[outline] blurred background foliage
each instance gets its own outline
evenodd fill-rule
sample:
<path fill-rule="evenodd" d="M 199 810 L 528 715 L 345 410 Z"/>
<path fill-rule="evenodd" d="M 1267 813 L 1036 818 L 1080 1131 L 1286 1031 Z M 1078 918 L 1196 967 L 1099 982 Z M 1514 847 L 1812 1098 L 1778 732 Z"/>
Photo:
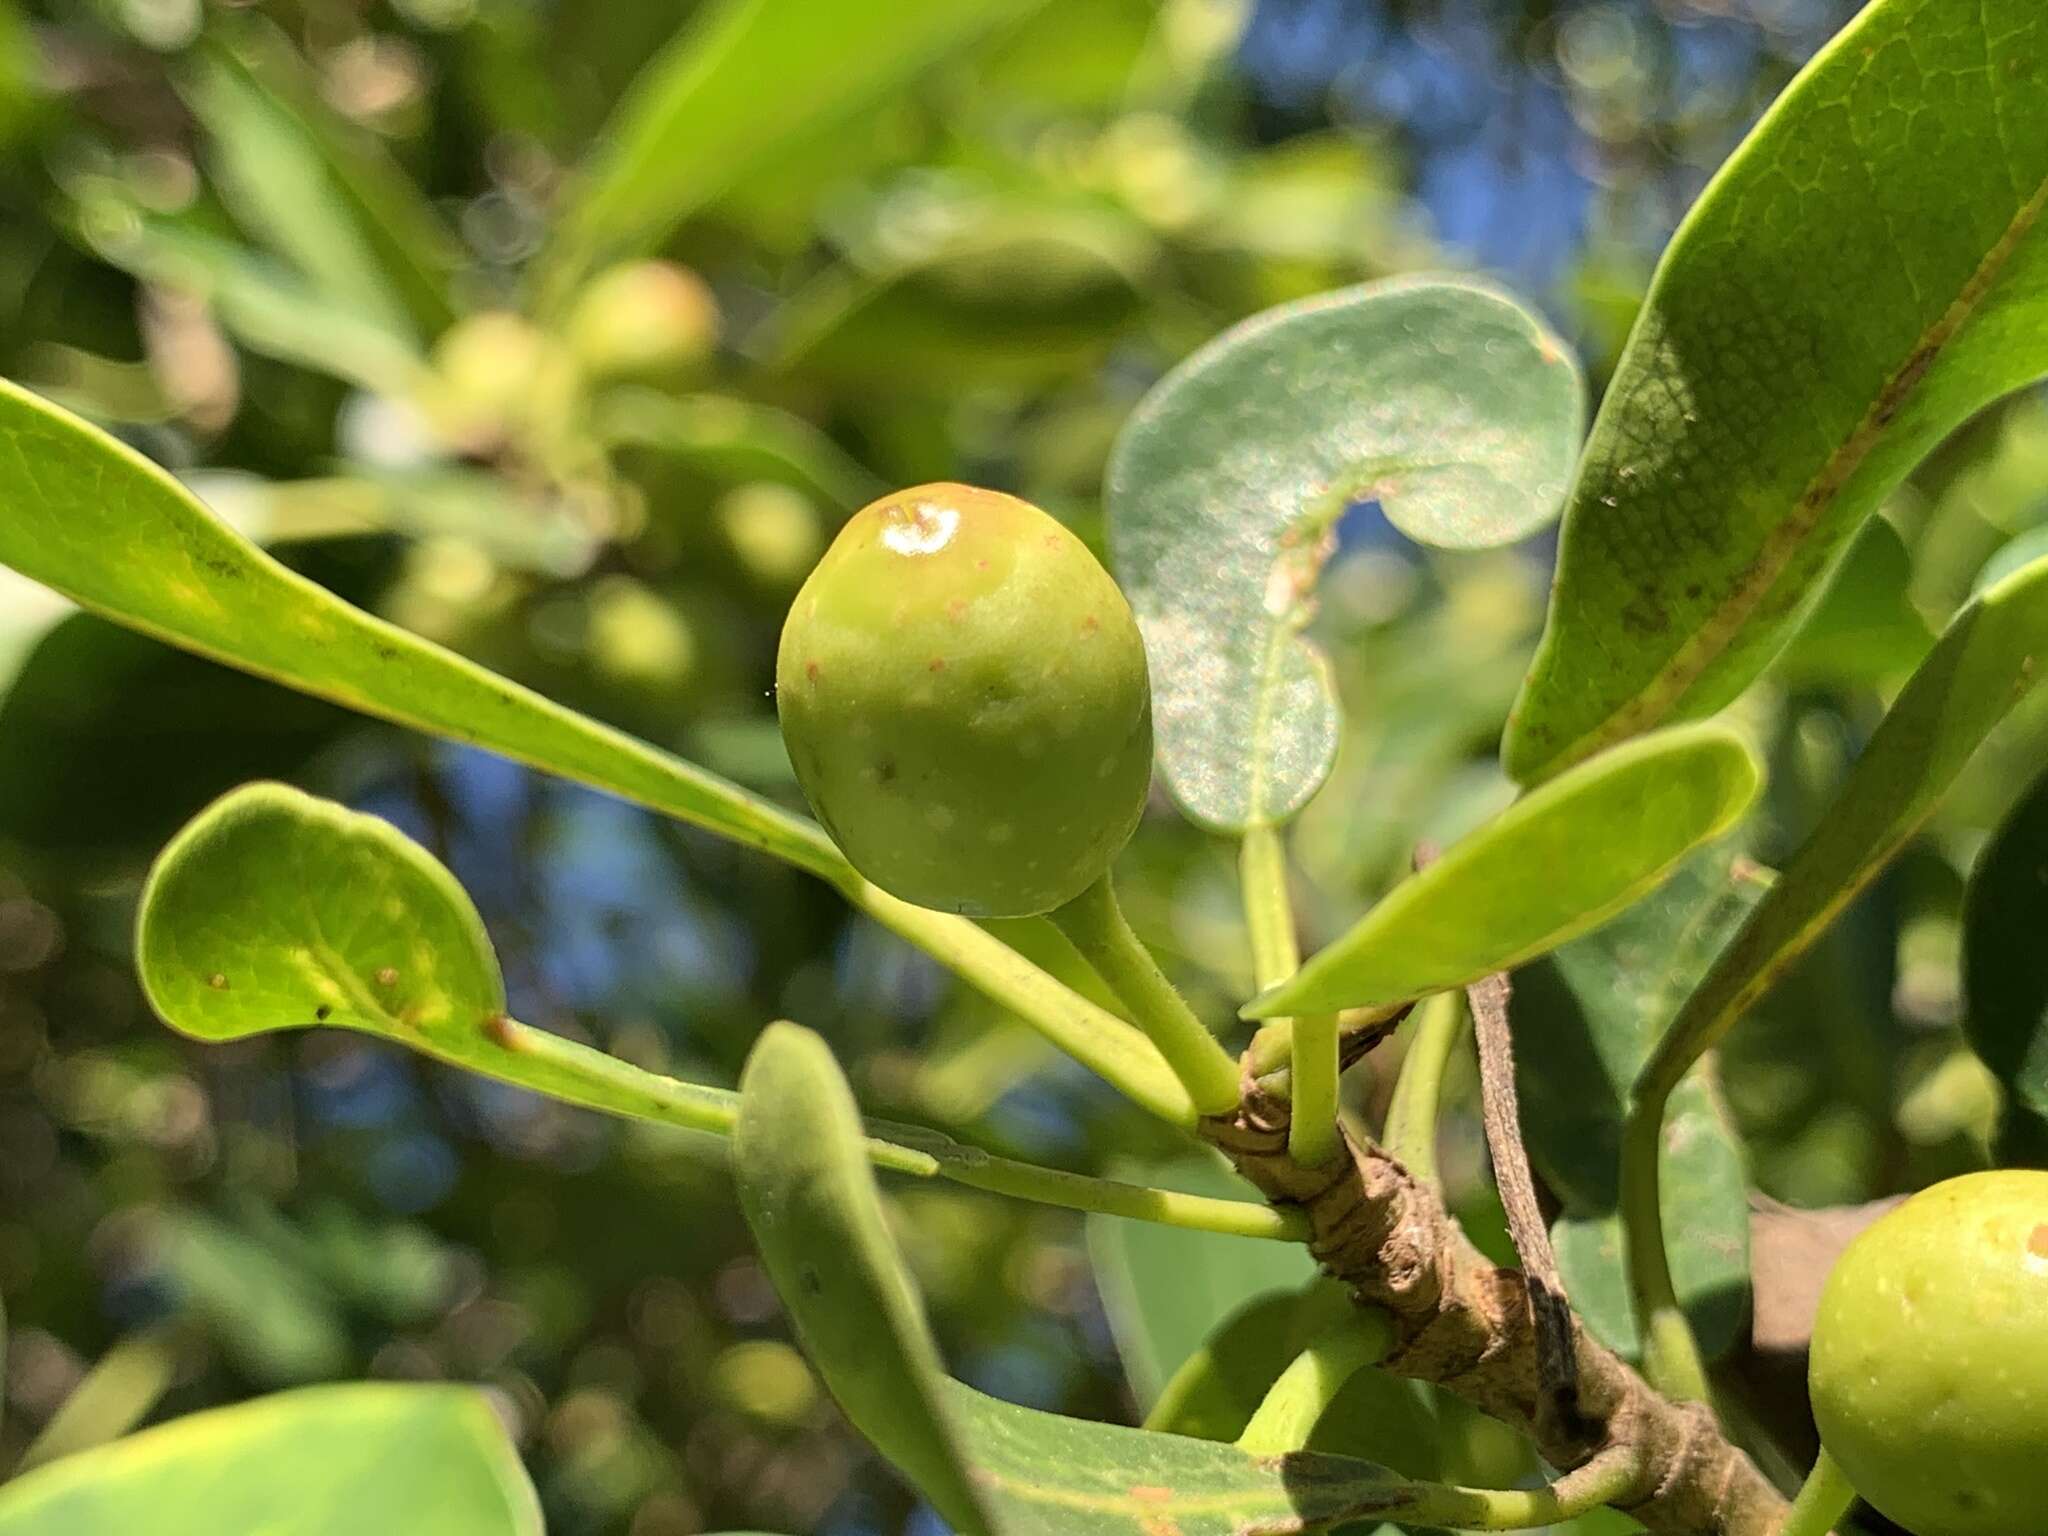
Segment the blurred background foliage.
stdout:
<path fill-rule="evenodd" d="M 740 72 L 716 146 L 657 160 L 649 175 L 701 189 L 649 264 L 564 259 L 555 217 L 630 83 L 694 8 L 619 0 L 0 0 L 0 369 L 123 436 L 309 575 L 405 625 L 773 795 L 793 797 L 767 691 L 782 607 L 844 514 L 888 486 L 958 477 L 1029 495 L 1099 542 L 1098 480 L 1111 435 L 1151 379 L 1218 329 L 1267 304 L 1392 271 L 1483 268 L 1541 305 L 1603 379 L 1663 240 L 1740 132 L 1852 7 L 1847 0 L 1052 0 L 1016 4 L 901 84 L 811 113 L 822 76 L 768 53 Z M 392 818 L 454 866 L 493 928 L 520 1016 L 683 1075 L 728 1083 L 763 1020 L 789 1015 L 828 1034 L 870 1108 L 1071 1168 L 1109 1169 L 1170 1151 L 1136 1113 L 804 877 L 593 794 L 361 720 L 115 630 L 0 572 L 0 1292 L 11 1320 L 0 1467 L 17 1459 L 96 1360 L 102 1428 L 302 1381 L 362 1376 L 481 1380 L 497 1390 L 562 1536 L 673 1536 L 734 1525 L 851 1535 L 937 1528 L 839 1422 L 788 1338 L 712 1147 L 587 1116 L 347 1037 L 309 1032 L 220 1049 L 185 1045 L 149 1018 L 130 974 L 129 926 L 141 871 L 170 830 L 220 790 L 277 775 Z M 1802 1205 L 1862 1201 L 1983 1162 L 1996 1093 L 1957 1037 L 1956 917 L 1967 860 L 2038 762 L 2048 724 L 2039 703 L 1984 754 L 1933 830 L 1729 1044 L 1723 1080 L 1765 1194 Z M 1339 770 L 1295 837 L 1307 937 L 1330 934 L 1391 880 L 1416 837 L 1450 838 L 1509 795 L 1492 753 L 1541 617 L 1550 548 L 1449 556 L 1410 547 L 1365 506 L 1346 518 L 1318 617 L 1349 711 Z M 895 1202 L 958 1374 L 1006 1398 L 1129 1420 L 1212 1323 L 1254 1295 L 1307 1280 L 1302 1254 L 918 1188 Z M 1862 537 L 1809 629 L 1739 709 L 1775 770 L 1750 853 L 1768 865 L 1797 841 L 1929 635 L 1983 575 L 2048 543 L 2048 400 L 2014 399 L 1946 445 Z M 1249 987 L 1230 849 L 1157 806 L 1127 857 L 1127 907 L 1212 1018 Z M 1511 1440 L 1439 1405 L 1377 1402 L 1382 1459 L 1476 1478 L 1524 1469 Z M 1493 1230 L 1482 1145 L 1468 1111 L 1445 1165 L 1476 1232 Z M 1351 1109 L 1375 1123 L 1389 1063 L 1354 1073 Z M 814 0 L 819 18 L 864 16 L 865 4 Z"/>

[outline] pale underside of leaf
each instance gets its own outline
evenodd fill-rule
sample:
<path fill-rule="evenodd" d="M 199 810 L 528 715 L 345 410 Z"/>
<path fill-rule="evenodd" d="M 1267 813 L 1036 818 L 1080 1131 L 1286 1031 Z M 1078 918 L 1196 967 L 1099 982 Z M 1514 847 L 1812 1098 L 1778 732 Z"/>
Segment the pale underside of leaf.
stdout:
<path fill-rule="evenodd" d="M 1338 519 L 1368 501 L 1414 538 L 1450 548 L 1475 548 L 1520 539 L 1554 515 L 1579 433 L 1582 404 L 1577 369 L 1560 343 L 1507 298 L 1484 286 L 1451 280 L 1401 279 L 1344 290 L 1260 314 L 1198 350 L 1151 391 L 1120 435 L 1105 482 L 1112 559 L 1140 621 L 1152 666 L 1160 763 L 1167 785 L 1195 819 L 1227 831 L 1286 820 L 1327 777 L 1339 737 L 1336 695 L 1326 659 L 1303 634 L 1315 614 L 1315 585 L 1334 548 Z"/>

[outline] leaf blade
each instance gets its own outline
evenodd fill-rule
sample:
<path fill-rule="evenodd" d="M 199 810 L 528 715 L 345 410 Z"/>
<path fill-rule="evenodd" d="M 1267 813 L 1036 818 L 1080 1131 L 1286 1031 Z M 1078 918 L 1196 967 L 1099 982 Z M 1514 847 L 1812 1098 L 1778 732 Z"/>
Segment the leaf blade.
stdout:
<path fill-rule="evenodd" d="M 8 1536 L 93 1536 L 112 1530 L 148 1530 L 156 1536 L 208 1536 L 223 1530 L 263 1530 L 281 1536 L 341 1536 L 376 1527 L 416 1530 L 423 1536 L 541 1536 L 540 1505 L 501 1424 L 481 1393 L 468 1388 L 390 1383 L 306 1388 L 222 1409 L 198 1413 L 45 1466 L 0 1490 L 0 1532 Z"/>
<path fill-rule="evenodd" d="M 742 1075 L 733 1162 L 740 1200 L 765 1265 L 812 1360 L 851 1421 L 907 1475 L 954 1525 L 975 1533 L 993 1528 L 967 1465 L 944 1389 L 945 1375 L 916 1286 L 895 1246 L 867 1157 L 861 1123 L 849 1088 L 823 1039 L 792 1024 L 775 1024 L 759 1037 Z"/>
<path fill-rule="evenodd" d="M 1582 383 L 1564 345 L 1504 295 L 1482 284 L 1406 278 L 1343 290 L 1258 315 L 1193 354 L 1153 389 L 1119 434 L 1105 481 L 1112 563 L 1138 614 L 1152 661 L 1160 765 L 1169 788 L 1195 819 L 1225 831 L 1288 818 L 1327 777 L 1338 731 L 1336 700 L 1324 658 L 1300 636 L 1334 523 L 1354 498 L 1377 499 L 1396 526 L 1422 540 L 1460 549 L 1512 542 L 1554 517 L 1581 428 Z"/>
<path fill-rule="evenodd" d="M 1247 1004 L 1245 1017 L 1262 1018 L 1406 1001 L 1517 965 L 1588 930 L 1658 884 L 1690 850 L 1724 832 L 1746 809 L 1758 788 L 1760 769 L 1745 743 L 1724 728 L 1706 725 L 1671 728 L 1612 749 L 1531 793 L 1403 883 L 1288 980 Z M 1531 868 L 1550 872 L 1540 883 L 1525 878 Z"/>
<path fill-rule="evenodd" d="M 1711 183 L 1670 244 L 1597 421 L 1570 498 L 1550 619 L 1503 746 L 1509 773 L 1526 784 L 1663 719 L 1709 714 L 1733 697 L 1771 657 L 1855 527 L 1936 441 L 1973 411 L 2048 370 L 2048 230 L 2048 97 L 2026 86 L 2048 40 L 2048 18 L 2026 0 L 1877 0 L 1816 57 Z"/>
<path fill-rule="evenodd" d="M 842 0 L 722 0 L 691 20 L 636 78 L 602 133 L 543 262 L 554 283 L 564 284 L 600 255 L 655 247 L 669 231 L 783 146 L 880 96 L 1032 4 L 1034 0 L 910 0 L 893 7 L 888 26 L 875 25 L 870 7 Z"/>
<path fill-rule="evenodd" d="M 352 606 L 281 565 L 225 525 L 165 472 L 133 451 L 5 380 L 0 380 L 0 489 L 8 514 L 0 523 L 0 562 L 133 629 L 350 708 L 491 750 L 639 801 L 833 879 L 844 879 L 846 866 L 820 830 L 727 782 L 541 697 Z M 104 557 L 109 547 L 127 552 L 118 563 Z"/>

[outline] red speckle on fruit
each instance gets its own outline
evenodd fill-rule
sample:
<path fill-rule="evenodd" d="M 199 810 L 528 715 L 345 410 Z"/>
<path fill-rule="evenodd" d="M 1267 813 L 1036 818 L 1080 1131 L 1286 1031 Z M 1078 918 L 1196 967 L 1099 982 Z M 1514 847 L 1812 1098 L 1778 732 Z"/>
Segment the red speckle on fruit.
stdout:
<path fill-rule="evenodd" d="M 1098 616 L 1092 613 L 1084 616 L 1080 627 L 1083 633 L 1092 634 L 1100 630 L 1100 620 Z"/>
<path fill-rule="evenodd" d="M 821 674 L 819 664 L 813 660 L 805 663 L 805 672 L 807 679 L 814 683 L 819 679 Z"/>
<path fill-rule="evenodd" d="M 948 601 L 946 611 L 949 618 L 958 621 L 966 615 L 968 605 L 964 599 L 955 598 Z"/>
<path fill-rule="evenodd" d="M 2042 1224 L 2035 1227 L 2030 1237 L 2028 1245 L 2030 1253 L 2044 1259 L 2048 1259 L 2048 1224 Z"/>
<path fill-rule="evenodd" d="M 933 657 L 928 665 L 928 670 L 934 673 L 944 671 L 946 664 L 943 657 Z"/>

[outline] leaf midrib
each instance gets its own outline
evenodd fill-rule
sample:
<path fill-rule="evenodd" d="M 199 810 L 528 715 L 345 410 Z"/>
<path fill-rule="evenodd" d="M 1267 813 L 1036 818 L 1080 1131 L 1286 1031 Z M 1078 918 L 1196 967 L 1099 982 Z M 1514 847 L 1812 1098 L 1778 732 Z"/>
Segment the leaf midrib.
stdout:
<path fill-rule="evenodd" d="M 1756 558 L 1705 623 L 1694 629 L 1646 686 L 1548 760 L 1542 772 L 1551 774 L 1612 742 L 1634 735 L 1665 717 L 1742 630 L 1851 477 L 1881 440 L 1943 351 L 1979 309 L 2013 255 L 2048 206 L 2048 178 L 2018 210 L 1942 315 L 1924 331 L 1904 362 L 1889 375 L 1856 426 L 1816 472 L 1793 504 L 1794 511 L 1769 531 Z"/>

